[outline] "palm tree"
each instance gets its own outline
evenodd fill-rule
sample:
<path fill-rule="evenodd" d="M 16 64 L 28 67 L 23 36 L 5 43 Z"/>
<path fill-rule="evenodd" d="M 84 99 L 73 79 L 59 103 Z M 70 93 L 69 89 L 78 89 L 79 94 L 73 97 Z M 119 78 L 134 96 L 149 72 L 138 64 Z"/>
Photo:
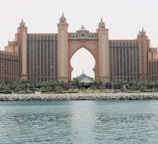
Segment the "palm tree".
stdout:
<path fill-rule="evenodd" d="M 5 83 L 2 81 L 0 81 L 0 91 L 2 91 L 4 87 Z"/>
<path fill-rule="evenodd" d="M 113 88 L 116 89 L 124 89 L 126 86 L 127 82 L 121 79 L 118 79 L 112 82 L 113 84 Z"/>

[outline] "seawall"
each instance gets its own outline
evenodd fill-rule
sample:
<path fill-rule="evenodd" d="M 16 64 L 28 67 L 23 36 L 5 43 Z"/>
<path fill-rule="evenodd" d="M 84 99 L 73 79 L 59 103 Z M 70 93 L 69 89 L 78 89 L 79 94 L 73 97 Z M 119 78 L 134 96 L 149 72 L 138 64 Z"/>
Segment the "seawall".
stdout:
<path fill-rule="evenodd" d="M 42 94 L 38 93 L 36 94 L 0 94 L 0 101 L 22 101 L 39 100 L 43 101 L 58 100 L 147 100 L 151 99 L 154 100 L 158 100 L 158 93 L 80 93 L 66 94 L 68 93 L 62 94 Z"/>

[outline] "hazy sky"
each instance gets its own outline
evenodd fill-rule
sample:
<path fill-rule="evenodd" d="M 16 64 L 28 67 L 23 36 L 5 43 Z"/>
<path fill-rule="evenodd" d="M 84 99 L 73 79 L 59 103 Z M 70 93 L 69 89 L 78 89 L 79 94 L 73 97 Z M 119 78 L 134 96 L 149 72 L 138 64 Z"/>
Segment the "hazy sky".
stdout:
<path fill-rule="evenodd" d="M 158 47 L 158 35 L 157 37 L 158 29 L 158 0 L 55 0 L 0 0 L 0 16 L 1 20 L 0 25 L 0 49 L 2 50 L 7 44 L 8 40 L 14 40 L 14 35 L 17 31 L 17 28 L 22 19 L 23 19 L 26 24 L 29 33 L 57 33 L 57 24 L 63 11 L 69 25 L 68 32 L 74 32 L 82 27 L 80 25 L 84 25 L 86 29 L 92 32 L 95 32 L 97 28 L 101 18 L 102 17 L 106 25 L 109 30 L 109 39 L 135 39 L 139 31 L 143 27 L 147 33 L 148 36 L 151 41 L 151 46 Z M 92 67 L 94 64 L 94 60 L 83 55 L 83 51 L 75 54 L 78 55 L 82 55 L 82 59 L 79 61 L 91 63 Z M 89 75 L 93 76 L 92 72 L 88 72 L 89 65 L 85 68 L 81 68 L 75 75 L 79 75 L 83 70 Z M 75 64 L 78 68 L 78 60 L 76 55 L 77 63 Z"/>

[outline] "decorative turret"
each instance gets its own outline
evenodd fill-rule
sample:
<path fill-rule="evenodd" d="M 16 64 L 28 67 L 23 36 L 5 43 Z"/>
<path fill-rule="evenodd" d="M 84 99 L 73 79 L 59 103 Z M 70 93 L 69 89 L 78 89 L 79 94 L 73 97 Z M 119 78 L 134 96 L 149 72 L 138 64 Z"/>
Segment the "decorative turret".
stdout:
<path fill-rule="evenodd" d="M 27 63 L 28 59 L 27 61 L 27 27 L 26 27 L 24 22 L 22 18 L 21 24 L 20 22 L 18 29 L 17 30 L 16 38 L 17 44 L 19 48 L 19 56 L 21 61 L 20 64 L 19 68 L 20 74 L 20 79 L 24 79 L 27 80 L 28 78 Z"/>
<path fill-rule="evenodd" d="M 68 78 L 68 66 L 67 68 L 68 62 L 68 23 L 66 22 L 66 18 L 64 17 L 64 13 L 62 13 L 62 15 L 59 21 L 58 26 L 58 80 L 61 81 L 67 82 L 69 81 Z"/>
<path fill-rule="evenodd" d="M 85 30 L 84 24 L 83 26 L 82 24 L 81 30 Z"/>
<path fill-rule="evenodd" d="M 98 53 L 99 59 L 99 73 L 98 78 L 104 82 L 104 83 L 109 82 L 109 45 L 108 34 L 108 30 L 105 26 L 105 24 L 102 19 L 101 17 L 101 20 L 99 24 L 97 29 L 98 41 L 98 47 L 99 55 Z"/>
<path fill-rule="evenodd" d="M 25 23 L 23 22 L 23 18 L 21 22 L 19 25 L 19 27 L 25 27 Z"/>
<path fill-rule="evenodd" d="M 145 33 L 144 29 L 143 27 L 141 31 L 139 31 L 139 35 L 138 33 L 137 38 L 143 37 L 147 37 L 146 32 Z"/>
<path fill-rule="evenodd" d="M 80 29 L 75 32 L 82 38 L 84 38 L 88 35 L 89 31 L 86 29 L 85 28 L 83 24 Z"/>
<path fill-rule="evenodd" d="M 147 36 L 145 30 L 144 32 L 144 28 L 142 28 L 142 29 L 137 36 L 138 47 L 139 55 L 140 56 L 138 61 L 139 63 L 138 62 L 139 68 L 139 78 L 140 80 L 147 79 L 147 71 L 148 71 L 146 63 L 147 65 L 148 61 L 147 56 L 148 54 L 150 45 L 150 41 Z"/>
<path fill-rule="evenodd" d="M 59 20 L 58 27 L 58 31 L 59 33 L 62 28 L 62 30 L 65 29 L 63 30 L 67 32 L 68 30 L 68 24 L 65 17 L 63 12 L 62 11 L 62 15 Z"/>
<path fill-rule="evenodd" d="M 105 22 L 104 24 L 102 17 L 101 20 L 98 26 L 98 29 L 105 29 Z"/>
<path fill-rule="evenodd" d="M 62 11 L 62 15 L 59 21 L 59 23 L 65 24 L 66 22 L 66 18 L 64 17 L 64 13 Z"/>

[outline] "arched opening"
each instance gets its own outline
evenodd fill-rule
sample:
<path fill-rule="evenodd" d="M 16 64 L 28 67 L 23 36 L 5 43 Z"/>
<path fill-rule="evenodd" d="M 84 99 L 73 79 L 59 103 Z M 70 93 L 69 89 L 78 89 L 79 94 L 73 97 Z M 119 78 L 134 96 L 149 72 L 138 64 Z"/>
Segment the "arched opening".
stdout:
<path fill-rule="evenodd" d="M 87 50 L 84 48 L 79 49 L 77 52 L 75 52 L 70 61 L 71 65 L 73 69 L 72 73 L 71 74 L 71 79 L 72 79 L 80 75 L 84 72 L 84 74 L 93 78 L 95 78 L 95 74 L 93 70 L 95 66 L 95 62 L 96 63 L 94 58 L 92 54 Z"/>

